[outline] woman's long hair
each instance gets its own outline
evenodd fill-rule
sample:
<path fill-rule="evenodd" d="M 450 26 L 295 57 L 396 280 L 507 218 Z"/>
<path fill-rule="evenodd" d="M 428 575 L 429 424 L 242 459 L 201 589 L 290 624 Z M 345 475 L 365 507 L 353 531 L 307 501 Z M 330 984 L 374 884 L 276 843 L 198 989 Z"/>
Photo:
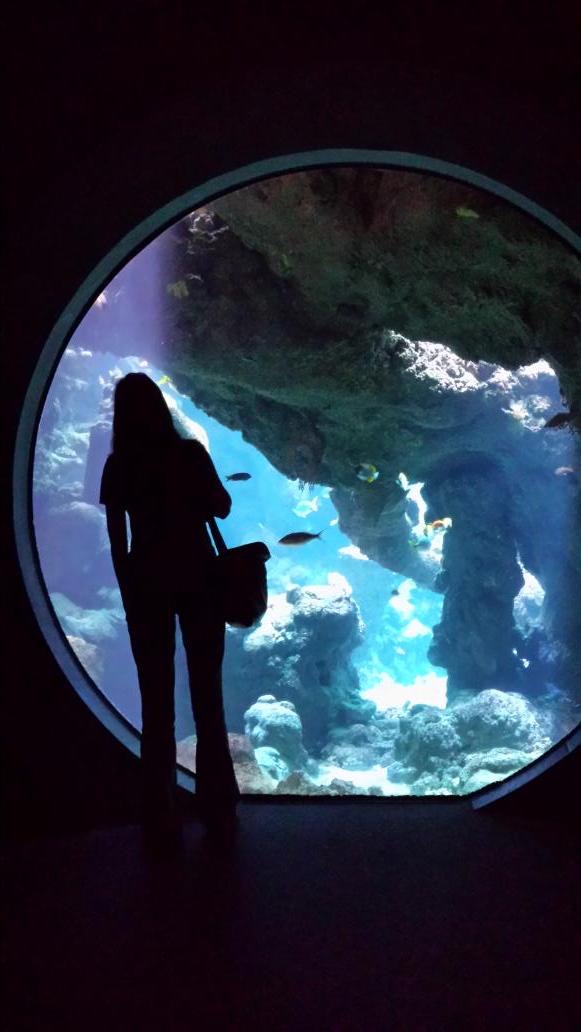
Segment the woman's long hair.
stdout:
<path fill-rule="evenodd" d="M 144 373 L 129 373 L 117 382 L 114 394 L 113 435 L 113 452 L 121 456 L 170 446 L 181 438 L 174 425 L 170 410 L 158 385 Z"/>

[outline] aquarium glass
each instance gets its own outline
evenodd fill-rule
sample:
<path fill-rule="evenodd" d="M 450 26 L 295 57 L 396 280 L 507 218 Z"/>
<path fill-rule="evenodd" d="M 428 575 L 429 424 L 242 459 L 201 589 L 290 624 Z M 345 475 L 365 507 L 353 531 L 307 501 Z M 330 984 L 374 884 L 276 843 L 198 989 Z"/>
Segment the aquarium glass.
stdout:
<path fill-rule="evenodd" d="M 571 369 L 581 271 L 579 260 L 545 229 L 501 200 L 458 183 L 425 174 L 382 169 L 335 168 L 294 173 L 253 184 L 186 215 L 135 256 L 99 294 L 69 340 L 54 375 L 41 416 L 34 459 L 33 516 L 40 565 L 52 606 L 70 646 L 97 689 L 139 732 L 140 704 L 136 674 L 109 551 L 104 508 L 98 503 L 101 472 L 110 446 L 114 383 L 129 371 L 143 371 L 159 384 L 181 434 L 204 443 L 232 497 L 232 513 L 220 527 L 229 546 L 261 540 L 268 545 L 269 608 L 257 628 L 228 628 L 223 673 L 225 710 L 237 776 L 243 792 L 312 795 L 463 795 L 500 780 L 532 762 L 574 728 L 579 720 L 581 647 L 581 528 L 578 420 Z M 195 737 L 184 658 L 178 632 L 175 696 L 179 763 L 193 770 Z"/>

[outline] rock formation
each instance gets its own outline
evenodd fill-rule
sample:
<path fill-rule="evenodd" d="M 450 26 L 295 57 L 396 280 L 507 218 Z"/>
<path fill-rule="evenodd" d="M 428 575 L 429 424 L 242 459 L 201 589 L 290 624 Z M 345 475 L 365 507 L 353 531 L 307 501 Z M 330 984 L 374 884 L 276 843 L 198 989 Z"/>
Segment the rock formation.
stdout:
<path fill-rule="evenodd" d="M 350 782 L 336 777 L 327 785 L 319 785 L 303 771 L 295 771 L 278 783 L 275 790 L 276 795 L 323 796 L 367 795 L 372 796 L 382 795 L 381 789 L 372 787 L 367 789 L 357 787 Z"/>
<path fill-rule="evenodd" d="M 515 652 L 517 637 L 513 614 L 514 599 L 525 581 L 517 561 L 517 547 L 512 526 L 509 487 L 497 465 L 483 456 L 469 457 L 449 468 L 438 484 L 430 483 L 430 499 L 436 509 L 447 513 L 453 518 L 453 526 L 445 535 L 442 570 L 435 583 L 445 592 L 441 622 L 434 628 L 433 639 L 428 655 L 434 665 L 446 668 L 448 675 L 448 702 L 452 700 L 468 686 L 474 691 L 491 684 L 508 688 L 514 685 L 522 668 Z"/>
<path fill-rule="evenodd" d="M 386 767 L 393 759 L 394 744 L 400 730 L 399 714 L 396 710 L 390 715 L 382 714 L 366 724 L 356 724 L 346 728 L 333 729 L 321 756 L 324 761 L 347 770 L 367 770 L 377 765 Z"/>
<path fill-rule="evenodd" d="M 304 747 L 314 754 L 325 742 L 330 729 L 337 725 L 346 725 L 369 718 L 375 710 L 374 705 L 361 699 L 357 674 L 351 660 L 352 651 L 361 641 L 360 619 L 355 601 L 333 586 L 320 585 L 289 590 L 286 595 L 274 596 L 260 626 L 250 632 L 228 631 L 224 668 L 224 694 L 226 715 L 230 727 L 243 728 L 249 710 L 253 716 L 258 712 L 250 709 L 267 688 L 270 696 L 291 702 L 302 725 Z M 277 744 L 269 738 L 256 744 Z M 292 713 L 285 716 L 292 722 Z"/>
<path fill-rule="evenodd" d="M 255 751 L 268 746 L 277 752 L 288 771 L 299 769 L 304 766 L 308 758 L 302 742 L 302 725 L 293 703 L 286 700 L 277 701 L 273 695 L 267 694 L 261 696 L 244 714 L 245 731 Z M 269 759 L 272 763 L 273 757 L 271 753 Z"/>
<path fill-rule="evenodd" d="M 462 793 L 473 791 L 522 767 L 536 759 L 555 740 L 550 711 L 538 708 L 518 693 L 484 690 L 467 702 L 442 710 L 427 706 L 408 707 L 400 716 L 399 732 L 394 742 L 394 762 L 387 768 L 390 781 L 409 783 L 414 795 Z"/>

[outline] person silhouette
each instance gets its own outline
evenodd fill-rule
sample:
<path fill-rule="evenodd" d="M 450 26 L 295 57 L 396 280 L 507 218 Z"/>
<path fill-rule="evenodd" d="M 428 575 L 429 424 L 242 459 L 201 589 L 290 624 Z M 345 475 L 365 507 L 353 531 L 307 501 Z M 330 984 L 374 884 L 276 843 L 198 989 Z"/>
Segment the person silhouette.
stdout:
<path fill-rule="evenodd" d="M 112 559 L 126 615 L 131 648 L 137 669 L 142 709 L 141 761 L 142 771 L 142 822 L 147 835 L 157 840 L 180 835 L 176 799 L 176 760 L 174 691 L 175 620 L 178 616 L 186 655 L 193 714 L 196 727 L 196 795 L 200 814 L 209 832 L 233 828 L 239 791 L 230 754 L 223 706 L 221 672 L 226 631 L 213 569 L 214 553 L 205 522 L 211 516 L 225 518 L 231 510 L 231 498 L 221 482 L 209 454 L 200 442 L 180 437 L 159 386 L 144 373 L 129 373 L 117 382 L 114 395 L 112 450 L 103 467 L 99 502 L 105 506 Z M 131 543 L 129 549 L 126 516 L 130 517 Z"/>

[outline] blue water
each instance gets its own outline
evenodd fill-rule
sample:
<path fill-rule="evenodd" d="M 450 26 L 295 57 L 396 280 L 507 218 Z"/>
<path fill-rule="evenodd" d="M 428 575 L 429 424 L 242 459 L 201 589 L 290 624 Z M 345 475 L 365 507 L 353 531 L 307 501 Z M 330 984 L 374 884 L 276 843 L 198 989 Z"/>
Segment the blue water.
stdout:
<path fill-rule="evenodd" d="M 318 588 L 321 598 L 355 603 L 361 622 L 361 643 L 353 648 L 350 658 L 356 673 L 360 698 L 376 704 L 367 710 L 393 722 L 375 725 L 373 734 L 385 734 L 387 753 L 361 752 L 342 760 L 343 752 L 325 764 L 320 741 L 303 768 L 313 785 L 329 783 L 334 774 L 355 786 L 379 785 L 384 792 L 446 793 L 478 787 L 466 764 L 478 762 L 459 739 L 453 748 L 424 746 L 428 739 L 411 704 L 427 704 L 442 733 L 447 733 L 446 674 L 427 660 L 432 628 L 440 619 L 443 597 L 368 560 L 341 530 L 329 485 L 304 485 L 281 474 L 238 432 L 222 426 L 175 389 L 163 370 L 138 357 L 121 359 L 84 348 L 73 336 L 51 387 L 40 424 L 34 474 L 34 514 L 41 565 L 56 613 L 71 644 L 97 686 L 139 730 L 140 718 L 137 682 L 109 554 L 102 509 L 94 498 L 83 502 L 83 482 L 92 426 L 111 419 L 111 390 L 117 377 L 140 368 L 160 384 L 183 434 L 198 436 L 208 447 L 221 478 L 239 472 L 250 473 L 250 480 L 226 482 L 233 500 L 232 515 L 221 526 L 229 546 L 262 539 L 273 556 L 267 566 L 271 614 L 288 613 L 287 593 L 294 588 Z M 188 698 L 184 658 L 179 651 L 176 663 L 177 739 L 185 739 L 194 732 Z M 482 760 L 475 774 L 481 779 L 495 780 L 527 761 L 515 748 L 505 757 L 489 743 L 490 770 Z M 407 514 L 411 543 L 422 519 L 421 485 L 408 484 L 402 469 L 408 499 Z M 254 754 L 271 779 L 271 791 L 277 787 L 273 764 L 281 764 L 280 777 L 294 768 L 278 749 L 260 749 Z M 251 656 L 255 644 L 265 647 L 264 630 L 262 636 L 241 640 L 241 632 L 229 632 L 226 646 L 238 656 Z M 320 687 L 314 684 L 308 699 L 301 704 L 300 690 L 294 702 L 299 721 L 312 720 Z M 539 716 L 536 737 L 529 742 L 528 760 L 551 743 L 551 734 Z M 300 530 L 322 536 L 296 549 L 279 544 L 280 537 Z M 249 702 L 255 703 L 261 696 L 275 694 L 267 661 Z M 250 725 L 229 703 L 226 708 L 230 732 L 243 735 Z M 436 561 L 441 551 L 443 534 L 430 544 Z M 506 707 L 514 702 L 498 693 L 494 705 Z M 276 661 L 279 644 L 266 641 Z M 304 647 L 295 628 L 297 656 Z M 414 734 L 424 750 L 419 759 Z M 522 708 L 523 722 L 533 711 Z M 454 735 L 461 725 L 459 710 Z M 326 730 L 332 740 L 335 728 Z"/>
<path fill-rule="evenodd" d="M 201 426 L 207 437 L 212 458 L 222 478 L 237 472 L 249 472 L 252 480 L 226 483 L 233 500 L 232 513 L 222 528 L 228 545 L 244 544 L 257 540 L 264 540 L 273 555 L 267 567 L 269 590 L 273 595 L 297 585 L 343 584 L 357 602 L 366 630 L 365 641 L 353 656 L 365 689 L 377 685 L 380 673 L 387 672 L 399 683 L 414 687 L 407 695 L 417 701 L 444 703 L 442 670 L 435 689 L 429 683 L 434 670 L 426 656 L 430 629 L 440 618 L 442 600 L 440 595 L 422 588 L 367 559 L 339 528 L 337 512 L 331 501 L 329 486 L 321 485 L 302 486 L 300 482 L 287 479 L 273 467 L 261 453 L 244 439 L 241 433 L 227 429 L 193 405 L 191 401 L 169 385 L 163 385 L 162 389 L 168 398 L 173 399 L 185 416 Z M 299 547 L 287 547 L 278 543 L 281 537 L 293 531 L 322 532 L 321 538 Z M 414 682 L 423 678 L 429 679 L 422 693 Z M 152 378 L 161 380 L 162 372 L 151 366 Z M 306 515 L 304 503 L 318 507 Z M 402 699 L 406 693 L 396 689 L 395 694 Z M 397 588 L 402 594 L 391 597 L 392 590 Z M 411 498 L 410 513 L 416 510 Z"/>

